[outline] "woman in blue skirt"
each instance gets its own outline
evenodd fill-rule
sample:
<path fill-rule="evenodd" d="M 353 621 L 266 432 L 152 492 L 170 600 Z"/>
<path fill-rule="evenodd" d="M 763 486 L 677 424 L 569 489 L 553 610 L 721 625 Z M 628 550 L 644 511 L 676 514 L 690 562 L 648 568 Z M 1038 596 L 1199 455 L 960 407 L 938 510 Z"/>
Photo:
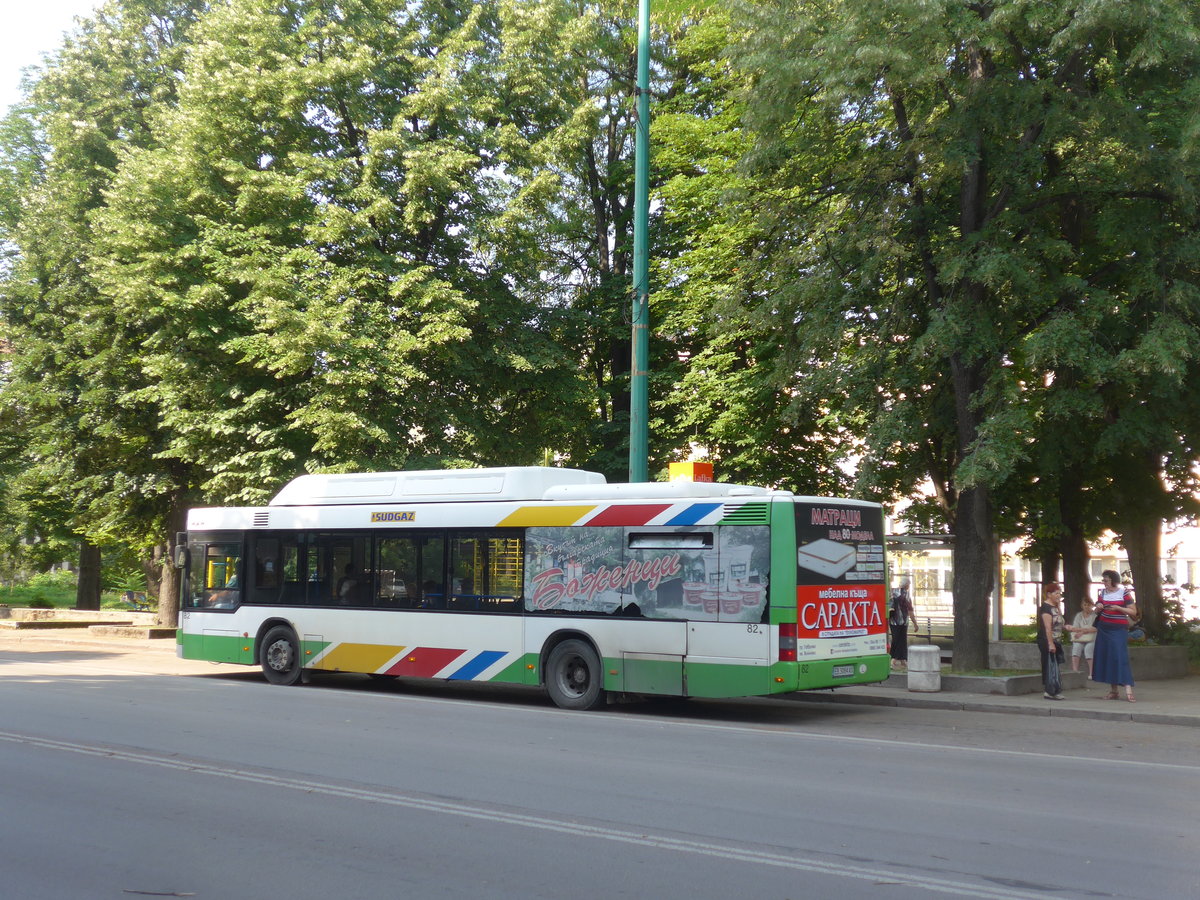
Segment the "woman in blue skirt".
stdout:
<path fill-rule="evenodd" d="M 1110 690 L 1105 699 L 1118 700 L 1118 686 L 1124 686 L 1127 700 L 1135 703 L 1133 688 L 1134 684 L 1129 658 L 1128 645 L 1129 622 L 1137 618 L 1137 609 L 1132 592 L 1122 586 L 1119 575 L 1115 571 L 1107 570 L 1102 573 L 1103 587 L 1099 593 L 1096 609 L 1097 617 L 1095 621 L 1096 635 L 1092 677 L 1094 681 L 1109 684 Z"/>

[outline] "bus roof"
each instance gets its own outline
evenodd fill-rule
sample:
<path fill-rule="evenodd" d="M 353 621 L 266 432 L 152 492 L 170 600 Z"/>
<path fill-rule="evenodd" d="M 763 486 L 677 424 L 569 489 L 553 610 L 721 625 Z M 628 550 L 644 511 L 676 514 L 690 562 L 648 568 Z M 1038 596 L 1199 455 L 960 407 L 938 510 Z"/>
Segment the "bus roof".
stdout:
<path fill-rule="evenodd" d="M 530 466 L 518 467 L 409 471 L 399 472 L 326 474 L 304 475 L 292 480 L 270 502 L 271 506 L 345 505 L 358 503 L 505 500 L 540 500 L 549 488 L 564 485 L 604 485 L 606 480 L 602 474 L 575 469 Z"/>
<path fill-rule="evenodd" d="M 574 469 L 530 466 L 516 467 L 369 473 L 322 474 L 301 476 L 288 483 L 270 502 L 270 506 L 326 506 L 389 502 L 622 500 L 754 496 L 779 494 L 764 488 L 740 485 L 684 481 L 608 484 L 603 474 Z"/>

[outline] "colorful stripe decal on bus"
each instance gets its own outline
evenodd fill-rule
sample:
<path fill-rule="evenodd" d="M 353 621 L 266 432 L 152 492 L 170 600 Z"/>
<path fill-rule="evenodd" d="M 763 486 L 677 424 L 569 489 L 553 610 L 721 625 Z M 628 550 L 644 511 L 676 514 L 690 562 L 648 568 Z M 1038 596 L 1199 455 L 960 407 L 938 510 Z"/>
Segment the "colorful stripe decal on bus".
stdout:
<path fill-rule="evenodd" d="M 588 506 L 536 507 L 521 507 L 497 523 L 497 527 L 560 526 L 567 526 L 575 524 L 598 507 L 594 505 Z"/>
<path fill-rule="evenodd" d="M 328 648 L 324 654 L 314 659 L 311 667 L 324 670 L 356 672 L 373 672 L 384 666 L 406 648 L 387 645 L 344 642 Z"/>
<path fill-rule="evenodd" d="M 663 524 L 669 526 L 687 526 L 699 524 L 715 511 L 723 509 L 724 503 L 695 503 L 675 515 Z"/>
<path fill-rule="evenodd" d="M 473 680 L 496 662 L 506 655 L 504 651 L 483 651 L 474 657 L 470 662 L 446 677 L 450 680 Z"/>
<path fill-rule="evenodd" d="M 640 504 L 630 505 L 609 506 L 587 520 L 586 525 L 591 526 L 638 526 L 645 525 L 665 511 L 671 508 L 671 504 Z"/>
<path fill-rule="evenodd" d="M 407 652 L 387 669 L 385 675 L 433 678 L 467 651 L 460 649 L 418 647 Z"/>
<path fill-rule="evenodd" d="M 566 526 L 578 525 L 595 526 L 695 525 L 716 524 L 720 521 L 725 504 L 717 502 L 657 504 L 614 504 L 598 506 L 520 507 L 497 523 L 497 527 Z"/>

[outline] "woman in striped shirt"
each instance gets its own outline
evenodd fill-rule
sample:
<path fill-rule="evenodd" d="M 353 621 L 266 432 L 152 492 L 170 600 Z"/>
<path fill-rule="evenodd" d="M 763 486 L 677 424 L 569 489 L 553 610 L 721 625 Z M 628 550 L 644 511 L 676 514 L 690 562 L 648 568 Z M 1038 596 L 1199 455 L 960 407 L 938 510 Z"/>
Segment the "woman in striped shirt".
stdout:
<path fill-rule="evenodd" d="M 1109 684 L 1110 690 L 1105 699 L 1118 700 L 1118 686 L 1124 686 L 1127 700 L 1135 703 L 1133 688 L 1134 682 L 1130 665 L 1128 649 L 1128 635 L 1129 623 L 1137 618 L 1137 609 L 1132 592 L 1122 586 L 1119 575 L 1115 571 L 1107 570 L 1102 573 L 1103 587 L 1099 593 L 1096 609 L 1097 615 L 1095 623 L 1096 635 L 1092 677 L 1095 681 Z"/>

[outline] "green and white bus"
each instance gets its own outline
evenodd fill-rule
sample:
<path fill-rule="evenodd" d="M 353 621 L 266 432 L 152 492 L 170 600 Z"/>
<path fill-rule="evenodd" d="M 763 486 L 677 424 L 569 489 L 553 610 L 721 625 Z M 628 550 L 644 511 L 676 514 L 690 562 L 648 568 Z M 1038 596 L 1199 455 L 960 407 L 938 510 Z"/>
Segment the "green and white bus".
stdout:
<path fill-rule="evenodd" d="M 299 476 L 265 507 L 192 509 L 176 563 L 186 568 L 177 651 L 180 657 L 260 666 L 270 683 L 293 684 L 315 670 L 388 676 L 542 685 L 556 704 L 569 709 L 596 709 L 610 693 L 706 697 L 752 696 L 881 681 L 888 675 L 883 517 L 880 505 L 852 500 L 805 497 L 758 487 L 694 482 L 607 484 L 599 473 L 547 467 L 506 468 Z"/>

